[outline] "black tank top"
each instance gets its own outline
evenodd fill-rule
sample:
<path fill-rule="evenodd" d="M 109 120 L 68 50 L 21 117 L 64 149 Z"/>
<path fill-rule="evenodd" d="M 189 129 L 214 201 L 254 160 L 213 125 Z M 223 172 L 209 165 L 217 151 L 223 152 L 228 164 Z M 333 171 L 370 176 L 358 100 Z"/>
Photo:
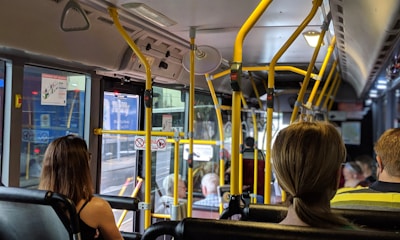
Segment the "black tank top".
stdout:
<path fill-rule="evenodd" d="M 100 232 L 99 235 L 97 238 L 95 238 L 97 230 L 98 229 L 93 228 L 88 225 L 80 218 L 80 214 L 83 209 L 87 204 L 90 200 L 87 200 L 80 209 L 78 213 L 79 223 L 80 231 L 82 240 L 102 240 L 103 238 Z"/>

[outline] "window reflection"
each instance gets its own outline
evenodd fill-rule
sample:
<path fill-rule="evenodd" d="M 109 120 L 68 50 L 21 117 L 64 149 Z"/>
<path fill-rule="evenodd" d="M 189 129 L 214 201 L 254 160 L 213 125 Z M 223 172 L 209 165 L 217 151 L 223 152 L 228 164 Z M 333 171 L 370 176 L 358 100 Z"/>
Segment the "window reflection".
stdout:
<path fill-rule="evenodd" d="M 85 75 L 62 71 L 31 66 L 25 66 L 24 71 L 22 106 L 22 139 L 20 161 L 20 185 L 23 187 L 36 186 L 40 175 L 42 159 L 48 144 L 55 138 L 69 134 L 73 134 L 83 136 L 84 125 L 85 91 L 86 79 Z"/>

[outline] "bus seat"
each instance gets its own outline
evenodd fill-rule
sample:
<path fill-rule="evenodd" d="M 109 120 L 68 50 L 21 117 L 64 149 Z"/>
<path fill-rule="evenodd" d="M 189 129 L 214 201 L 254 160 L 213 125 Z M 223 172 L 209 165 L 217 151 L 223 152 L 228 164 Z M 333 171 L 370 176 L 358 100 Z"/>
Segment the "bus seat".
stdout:
<path fill-rule="evenodd" d="M 105 200 L 110 204 L 113 209 L 118 209 L 132 211 L 138 211 L 139 209 L 138 210 L 139 199 L 125 196 L 121 196 L 101 195 L 96 195 L 98 194 L 95 195 Z"/>
<path fill-rule="evenodd" d="M 274 223 L 250 222 L 243 221 L 221 220 L 186 218 L 179 222 L 175 221 L 167 222 L 159 222 L 152 225 L 146 229 L 142 236 L 142 240 L 152 240 L 161 235 L 167 234 L 175 237 L 175 240 L 218 240 L 223 239 L 246 240 L 270 240 L 295 239 L 299 240 L 312 239 L 338 239 L 345 240 L 349 239 L 354 240 L 358 239 L 362 240 L 393 239 L 399 239 L 400 233 L 375 231 L 369 230 L 327 229 L 308 227 L 283 225 Z"/>
<path fill-rule="evenodd" d="M 247 185 L 251 187 L 248 190 L 253 193 L 254 179 L 254 159 L 248 158 L 243 158 L 243 185 Z M 265 170 L 264 172 L 265 166 L 265 161 L 263 160 L 258 160 L 258 168 L 257 189 L 257 194 L 263 196 L 264 194 L 264 186 Z"/>
<path fill-rule="evenodd" d="M 142 236 L 140 233 L 129 232 L 125 232 L 121 231 L 121 234 L 124 240 L 141 240 Z"/>
<path fill-rule="evenodd" d="M 139 202 L 139 199 L 125 196 L 116 196 L 108 195 L 94 194 L 98 197 L 102 198 L 108 202 L 113 209 L 117 209 L 131 211 L 137 211 L 139 210 L 138 206 Z M 142 235 L 140 233 L 134 232 L 129 232 L 121 231 L 121 234 L 125 240 L 140 240 Z"/>
<path fill-rule="evenodd" d="M 161 221 L 153 224 L 148 228 L 145 230 L 142 236 L 142 240 L 153 240 L 163 235 L 168 235 L 174 237 L 174 240 L 179 240 L 177 237 L 176 232 L 176 228 L 179 221 Z"/>
<path fill-rule="evenodd" d="M 67 239 L 80 239 L 79 226 L 78 218 L 76 212 L 75 206 L 72 201 L 64 196 L 48 191 L 7 187 L 0 187 L 0 239 L 14 240 L 27 239 L 35 240 L 50 239 L 56 239 L 60 240 Z"/>
<path fill-rule="evenodd" d="M 332 213 L 333 212 L 342 216 L 346 218 L 351 222 L 361 227 L 378 230 L 393 231 L 398 231 L 400 228 L 400 220 L 398 212 L 384 211 L 365 210 L 349 209 L 332 209 Z M 282 205 L 275 205 L 269 204 L 262 205 L 254 204 L 250 204 L 244 212 L 245 214 L 244 219 L 251 221 L 264 222 L 270 222 L 275 223 L 279 222 L 283 219 L 287 212 L 287 207 Z"/>
<path fill-rule="evenodd" d="M 192 217 L 194 218 L 198 218 L 215 219 L 219 219 L 220 215 L 219 212 L 219 208 L 217 207 L 206 206 L 193 204 L 192 209 Z"/>

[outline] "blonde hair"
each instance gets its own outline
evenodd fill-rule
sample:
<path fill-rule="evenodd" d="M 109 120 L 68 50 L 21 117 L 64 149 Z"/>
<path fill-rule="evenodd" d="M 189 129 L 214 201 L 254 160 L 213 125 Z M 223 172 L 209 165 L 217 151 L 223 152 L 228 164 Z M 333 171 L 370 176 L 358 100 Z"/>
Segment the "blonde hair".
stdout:
<path fill-rule="evenodd" d="M 76 204 L 83 199 L 88 200 L 92 198 L 93 194 L 93 187 L 90 172 L 89 163 L 90 157 L 87 148 L 87 144 L 83 139 L 73 135 L 70 135 L 58 138 L 51 142 L 47 148 L 44 155 L 42 170 L 40 178 L 39 189 L 48 190 L 62 194 L 68 197 Z"/>
<path fill-rule="evenodd" d="M 219 177 L 217 174 L 213 173 L 209 173 L 203 176 L 201 181 L 201 185 L 206 188 L 208 193 L 218 193 L 217 188 L 219 185 Z"/>
<path fill-rule="evenodd" d="M 165 191 L 165 194 L 169 196 L 173 196 L 174 192 L 174 174 L 170 174 L 164 178 L 163 181 L 163 187 Z M 181 175 L 178 175 L 178 181 L 183 181 Z"/>
<path fill-rule="evenodd" d="M 331 213 L 330 206 L 330 200 L 336 192 L 339 181 L 339 176 L 341 165 L 345 160 L 346 154 L 346 148 L 340 135 L 333 125 L 327 122 L 296 122 L 279 132 L 274 143 L 271 154 L 278 181 L 283 190 L 288 193 L 288 202 L 292 204 L 297 215 L 302 221 L 311 226 L 320 227 L 340 227 L 345 225 L 349 225 L 346 220 Z"/>
<path fill-rule="evenodd" d="M 383 165 L 388 174 L 396 177 L 400 177 L 400 163 L 399 159 L 400 155 L 400 128 L 393 128 L 385 131 L 380 137 L 376 143 L 374 148 L 376 155 L 380 157 Z"/>

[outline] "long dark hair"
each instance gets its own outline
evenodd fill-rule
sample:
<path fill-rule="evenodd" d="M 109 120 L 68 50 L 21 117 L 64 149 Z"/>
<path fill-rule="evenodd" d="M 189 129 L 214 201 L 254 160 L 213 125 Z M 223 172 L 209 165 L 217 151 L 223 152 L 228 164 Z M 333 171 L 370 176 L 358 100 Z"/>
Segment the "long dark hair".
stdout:
<path fill-rule="evenodd" d="M 68 135 L 56 139 L 49 144 L 44 155 L 43 163 L 39 186 L 40 189 L 53 191 L 67 196 L 76 204 L 83 199 L 89 200 L 93 195 L 93 188 L 89 166 L 90 155 L 88 152 L 86 143 L 82 138 L 72 135 Z"/>

